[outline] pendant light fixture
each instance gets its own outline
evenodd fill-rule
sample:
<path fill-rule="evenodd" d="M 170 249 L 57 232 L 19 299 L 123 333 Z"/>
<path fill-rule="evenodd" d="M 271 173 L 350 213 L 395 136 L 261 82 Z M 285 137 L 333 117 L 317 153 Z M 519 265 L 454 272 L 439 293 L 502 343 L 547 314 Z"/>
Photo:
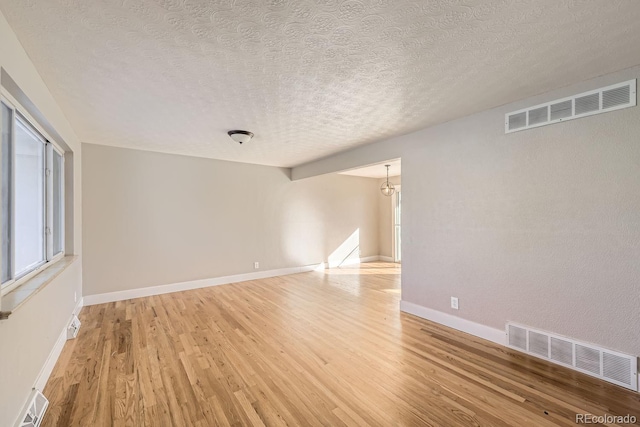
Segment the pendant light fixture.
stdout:
<path fill-rule="evenodd" d="M 390 165 L 385 165 L 386 169 L 387 169 L 386 173 L 387 177 L 385 182 L 381 185 L 380 189 L 383 195 L 386 196 L 390 196 L 394 194 L 395 192 L 395 188 L 393 184 L 389 182 L 389 169 Z"/>

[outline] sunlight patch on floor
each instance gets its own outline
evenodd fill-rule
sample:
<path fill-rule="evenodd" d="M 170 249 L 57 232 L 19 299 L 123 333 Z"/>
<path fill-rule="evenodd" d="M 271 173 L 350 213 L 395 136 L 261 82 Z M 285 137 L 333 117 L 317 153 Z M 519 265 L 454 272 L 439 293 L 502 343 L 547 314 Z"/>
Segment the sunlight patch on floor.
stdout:
<path fill-rule="evenodd" d="M 326 268 L 321 271 L 328 275 L 401 275 L 401 268 L 400 264 L 384 262 L 372 262 L 370 263 L 363 263 L 340 267 Z"/>
<path fill-rule="evenodd" d="M 399 270 L 378 270 L 358 269 L 336 268 L 330 269 L 325 269 L 323 274 L 334 275 L 399 275 L 401 274 Z"/>

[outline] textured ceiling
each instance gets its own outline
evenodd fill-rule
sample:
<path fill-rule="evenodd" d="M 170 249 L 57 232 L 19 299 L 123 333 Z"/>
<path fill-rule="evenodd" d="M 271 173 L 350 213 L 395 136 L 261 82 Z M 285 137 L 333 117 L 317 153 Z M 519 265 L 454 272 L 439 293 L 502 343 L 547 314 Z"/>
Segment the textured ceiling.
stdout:
<path fill-rule="evenodd" d="M 92 0 L 0 0 L 0 8 L 83 142 L 87 142 L 279 166 L 293 166 L 349 148 L 425 127 L 640 63 L 640 1 L 634 0 Z M 242 147 L 229 139 L 225 131 L 238 128 L 253 131 L 257 136 Z"/>

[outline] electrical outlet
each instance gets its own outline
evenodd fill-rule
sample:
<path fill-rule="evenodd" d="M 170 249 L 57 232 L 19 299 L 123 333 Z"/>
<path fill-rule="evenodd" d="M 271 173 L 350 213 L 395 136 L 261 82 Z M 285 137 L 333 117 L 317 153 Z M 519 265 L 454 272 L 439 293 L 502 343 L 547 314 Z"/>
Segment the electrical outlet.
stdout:
<path fill-rule="evenodd" d="M 259 262 L 254 262 L 254 269 L 259 269 Z"/>
<path fill-rule="evenodd" d="M 456 297 L 451 297 L 451 308 L 458 310 L 459 308 L 458 298 Z"/>

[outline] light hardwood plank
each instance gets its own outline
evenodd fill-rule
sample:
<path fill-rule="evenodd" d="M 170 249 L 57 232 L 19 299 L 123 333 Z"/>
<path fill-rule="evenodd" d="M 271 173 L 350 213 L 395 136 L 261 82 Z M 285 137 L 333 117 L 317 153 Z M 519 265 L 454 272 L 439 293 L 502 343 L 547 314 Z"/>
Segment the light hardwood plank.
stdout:
<path fill-rule="evenodd" d="M 640 418 L 640 395 L 431 322 L 399 312 L 400 267 L 390 263 L 368 263 L 357 266 L 265 279 L 87 307 L 81 312 L 82 327 L 77 339 L 67 343 L 44 391 L 51 401 L 42 426 L 299 426 L 573 426 L 576 413 L 620 415 L 630 414 Z"/>

